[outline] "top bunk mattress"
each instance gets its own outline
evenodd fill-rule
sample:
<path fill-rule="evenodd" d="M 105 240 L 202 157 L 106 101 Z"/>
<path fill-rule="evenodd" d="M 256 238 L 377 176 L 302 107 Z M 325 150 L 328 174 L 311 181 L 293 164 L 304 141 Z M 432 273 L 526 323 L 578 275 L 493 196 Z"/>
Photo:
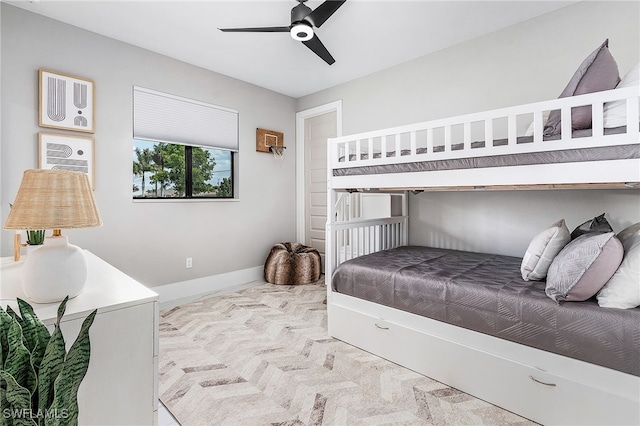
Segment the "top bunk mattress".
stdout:
<path fill-rule="evenodd" d="M 407 246 L 358 257 L 341 264 L 332 276 L 332 286 L 334 291 L 504 339 L 634 375 L 640 377 L 640 308 L 625 310 L 599 307 L 595 300 L 557 304 L 545 295 L 545 282 L 523 280 L 520 273 L 521 258 L 423 247 Z"/>
<path fill-rule="evenodd" d="M 632 159 L 640 159 L 640 143 L 631 144 L 547 151 L 448 159 L 439 160 L 436 156 L 420 161 L 339 168 L 334 168 L 332 172 L 333 176 L 353 176 L 394 173 L 465 169 L 495 167 L 520 166 L 543 164 Z M 626 134 L 626 125 L 615 128 L 604 129 L 604 135 Z M 572 138 L 591 137 L 591 129 L 574 130 Z M 527 144 L 533 142 L 533 136 L 517 137 L 517 144 Z M 471 144 L 471 150 L 485 147 L 485 141 L 478 141 Z M 507 139 L 493 140 L 492 146 L 503 146 L 507 144 Z M 386 153 L 385 158 L 393 158 L 397 155 L 394 150 Z M 462 144 L 455 144 L 450 148 L 455 151 L 462 149 Z M 434 146 L 434 153 L 443 152 L 443 146 Z M 545 137 L 544 140 L 557 140 L 561 137 L 557 135 L 552 137 Z M 416 153 L 420 155 L 426 153 L 426 149 L 418 148 Z M 399 153 L 401 157 L 409 154 L 409 150 L 403 150 Z M 368 154 L 362 154 L 360 160 L 368 160 Z M 375 153 L 372 158 L 381 158 L 381 153 Z M 357 160 L 356 156 L 351 154 L 350 161 Z M 342 157 L 339 162 L 345 162 Z"/>

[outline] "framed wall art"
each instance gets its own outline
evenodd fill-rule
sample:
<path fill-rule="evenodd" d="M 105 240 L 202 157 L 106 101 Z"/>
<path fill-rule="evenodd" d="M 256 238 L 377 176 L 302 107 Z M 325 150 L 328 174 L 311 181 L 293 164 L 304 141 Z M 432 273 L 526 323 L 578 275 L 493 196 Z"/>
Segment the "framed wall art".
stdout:
<path fill-rule="evenodd" d="M 95 171 L 94 167 L 95 161 L 95 143 L 93 137 L 86 136 L 64 135 L 40 132 L 39 135 L 39 168 L 44 169 L 50 169 L 74 171 L 79 171 L 87 173 L 90 182 L 93 189 L 95 189 Z"/>
<path fill-rule="evenodd" d="M 39 69 L 39 126 L 60 129 L 91 133 L 95 133 L 95 114 L 94 110 L 95 100 L 95 83 L 91 80 L 41 69 Z"/>

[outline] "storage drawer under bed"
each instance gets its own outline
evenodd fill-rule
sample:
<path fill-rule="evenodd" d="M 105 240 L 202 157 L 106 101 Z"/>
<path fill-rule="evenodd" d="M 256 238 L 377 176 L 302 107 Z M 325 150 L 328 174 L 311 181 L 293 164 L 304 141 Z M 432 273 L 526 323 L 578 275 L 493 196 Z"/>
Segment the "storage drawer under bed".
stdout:
<path fill-rule="evenodd" d="M 373 312 L 390 314 L 377 316 L 334 303 L 329 303 L 329 331 L 332 336 L 470 394 L 535 421 L 545 424 L 594 424 L 640 424 L 640 378 L 513 343 L 500 340 L 500 350 L 515 344 L 507 359 L 502 352 L 496 352 L 468 345 L 466 339 L 460 339 L 461 335 L 472 333 L 473 340 L 479 337 L 477 333 L 385 307 L 365 302 L 363 306 L 376 305 Z M 575 373 L 583 368 L 600 370 L 599 375 L 606 377 L 610 370 L 614 379 L 621 375 L 627 380 L 605 383 L 604 388 L 597 385 L 584 383 L 579 376 L 570 378 L 558 372 L 558 368 L 567 363 L 580 363 L 577 367 L 570 370 Z M 519 351 L 532 351 L 538 368 L 517 360 Z M 408 316 L 419 323 L 419 327 L 394 320 L 393 315 Z M 448 327 L 453 329 L 453 339 L 443 336 L 440 331 Z M 436 332 L 432 334 L 429 329 L 430 323 L 434 323 Z M 556 366 L 548 363 L 555 358 L 560 362 Z M 537 359 L 543 359 L 544 371 L 540 366 Z M 346 297 L 333 293 L 333 299 Z M 345 300 L 354 299 L 347 296 Z"/>

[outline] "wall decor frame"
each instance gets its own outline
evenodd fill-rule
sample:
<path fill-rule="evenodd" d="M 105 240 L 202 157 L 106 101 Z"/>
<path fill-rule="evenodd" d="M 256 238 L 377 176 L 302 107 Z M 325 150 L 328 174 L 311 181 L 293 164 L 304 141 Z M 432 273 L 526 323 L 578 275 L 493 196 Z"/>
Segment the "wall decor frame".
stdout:
<path fill-rule="evenodd" d="M 74 171 L 79 171 L 87 173 L 92 188 L 95 190 L 95 141 L 93 137 L 87 136 L 82 136 L 58 134 L 39 132 L 39 168 L 44 169 L 52 169 Z"/>
<path fill-rule="evenodd" d="M 269 148 L 271 146 L 284 146 L 284 136 L 282 132 L 279 132 L 265 129 L 257 128 L 256 131 L 256 151 L 269 153 L 271 152 Z"/>
<path fill-rule="evenodd" d="M 95 133 L 95 84 L 92 80 L 43 69 L 39 69 L 39 126 L 60 129 L 91 133 Z"/>

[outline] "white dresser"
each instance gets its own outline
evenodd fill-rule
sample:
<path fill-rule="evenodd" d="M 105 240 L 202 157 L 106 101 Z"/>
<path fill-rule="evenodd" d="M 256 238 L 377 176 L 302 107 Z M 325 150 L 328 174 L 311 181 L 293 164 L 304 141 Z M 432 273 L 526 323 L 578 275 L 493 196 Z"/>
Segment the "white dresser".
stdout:
<path fill-rule="evenodd" d="M 95 309 L 99 310 L 90 331 L 91 355 L 88 371 L 79 389 L 78 396 L 80 425 L 131 426 L 157 425 L 158 385 L 158 295 L 90 252 L 86 252 L 88 263 L 88 276 L 87 283 L 82 293 L 69 301 L 61 325 L 67 348 L 73 343 L 86 316 Z M 12 258 L 2 258 L 0 277 L 0 303 L 5 310 L 8 304 L 18 313 L 16 298 L 22 298 L 31 304 L 39 317 L 52 331 L 59 303 L 39 304 L 30 302 L 23 293 L 20 282 L 20 270 L 24 261 L 15 262 Z"/>

